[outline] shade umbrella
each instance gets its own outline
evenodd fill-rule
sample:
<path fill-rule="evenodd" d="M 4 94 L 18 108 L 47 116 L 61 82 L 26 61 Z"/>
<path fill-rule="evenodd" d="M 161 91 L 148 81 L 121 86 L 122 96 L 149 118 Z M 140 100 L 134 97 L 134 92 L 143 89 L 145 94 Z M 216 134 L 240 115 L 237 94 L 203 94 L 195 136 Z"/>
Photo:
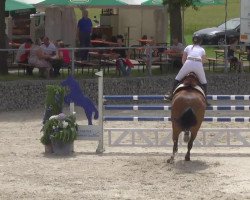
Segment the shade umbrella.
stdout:
<path fill-rule="evenodd" d="M 50 5 L 59 6 L 80 6 L 95 7 L 99 7 L 112 6 L 110 7 L 116 6 L 127 5 L 126 3 L 120 0 L 45 0 L 35 5 L 40 6 L 46 6 Z"/>
<path fill-rule="evenodd" d="M 145 6 L 163 6 L 163 0 L 149 0 L 142 2 L 142 4 L 140 5 Z"/>
<path fill-rule="evenodd" d="M 34 6 L 32 5 L 21 2 L 14 0 L 6 0 L 5 7 L 5 11 L 10 11 L 21 10 L 30 9 L 34 9 Z"/>
<path fill-rule="evenodd" d="M 195 6 L 201 6 L 216 5 L 223 5 L 224 4 L 224 0 L 194 0 L 193 2 Z"/>

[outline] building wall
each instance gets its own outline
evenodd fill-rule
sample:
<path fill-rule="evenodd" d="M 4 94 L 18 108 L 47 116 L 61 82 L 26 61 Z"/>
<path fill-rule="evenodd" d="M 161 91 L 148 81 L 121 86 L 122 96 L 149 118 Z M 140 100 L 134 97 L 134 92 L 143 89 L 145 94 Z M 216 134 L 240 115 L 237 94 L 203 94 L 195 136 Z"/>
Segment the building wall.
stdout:
<path fill-rule="evenodd" d="M 129 30 L 129 45 L 137 45 L 139 44 L 138 39 L 140 39 L 143 35 L 147 35 L 149 37 L 147 38 L 153 37 L 158 43 L 166 42 L 166 19 L 165 12 L 163 8 L 145 8 L 141 7 L 139 8 L 119 8 L 119 26 L 118 30 L 119 34 L 126 35 L 128 35 L 128 28 Z"/>

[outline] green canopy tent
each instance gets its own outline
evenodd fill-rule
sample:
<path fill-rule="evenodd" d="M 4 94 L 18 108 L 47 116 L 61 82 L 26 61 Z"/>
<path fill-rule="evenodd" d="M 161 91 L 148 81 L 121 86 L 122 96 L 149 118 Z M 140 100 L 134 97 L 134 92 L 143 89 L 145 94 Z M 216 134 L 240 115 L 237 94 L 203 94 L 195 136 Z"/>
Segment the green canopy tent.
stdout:
<path fill-rule="evenodd" d="M 217 5 L 223 5 L 224 4 L 224 0 L 195 0 L 193 1 L 196 6 L 202 6 Z"/>
<path fill-rule="evenodd" d="M 215 5 L 222 5 L 224 4 L 224 0 L 193 0 L 193 3 L 197 6 Z M 143 4 L 140 5 L 151 6 L 162 6 L 163 4 L 163 0 L 147 0 L 141 3 Z"/>
<path fill-rule="evenodd" d="M 26 4 L 26 3 L 14 0 L 6 0 L 5 7 L 5 11 L 12 11 L 17 10 L 30 9 L 34 8 L 34 6 L 29 4 Z"/>
<path fill-rule="evenodd" d="M 124 2 L 119 0 L 45 0 L 41 2 L 35 5 L 38 6 L 78 6 L 95 7 L 115 7 L 117 6 L 128 5 Z"/>
<path fill-rule="evenodd" d="M 5 16 L 8 16 L 9 14 L 14 15 L 27 14 L 31 14 L 36 12 L 36 10 L 34 6 L 30 4 L 26 4 L 26 3 L 15 0 L 6 0 L 5 7 Z"/>
<path fill-rule="evenodd" d="M 163 6 L 163 0 L 149 0 L 142 2 L 141 5 L 144 6 Z"/>

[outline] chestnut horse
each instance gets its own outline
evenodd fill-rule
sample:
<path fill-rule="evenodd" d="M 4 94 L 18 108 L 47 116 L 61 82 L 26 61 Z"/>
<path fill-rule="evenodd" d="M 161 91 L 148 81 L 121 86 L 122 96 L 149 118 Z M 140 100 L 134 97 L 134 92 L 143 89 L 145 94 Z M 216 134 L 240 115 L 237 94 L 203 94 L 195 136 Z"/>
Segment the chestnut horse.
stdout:
<path fill-rule="evenodd" d="M 197 133 L 203 121 L 206 107 L 206 103 L 205 96 L 202 90 L 200 91 L 194 88 L 199 85 L 199 81 L 194 73 L 190 73 L 184 78 L 182 82 L 185 87 L 178 88 L 175 92 L 172 101 L 171 117 L 173 134 L 172 137 L 174 145 L 173 146 L 173 153 L 171 157 L 168 162 L 173 164 L 175 155 L 178 150 L 178 140 L 180 132 L 184 132 L 184 142 L 188 143 L 188 150 L 185 157 L 185 161 L 190 161 L 190 150 L 192 149 L 193 143 L 197 135 Z"/>

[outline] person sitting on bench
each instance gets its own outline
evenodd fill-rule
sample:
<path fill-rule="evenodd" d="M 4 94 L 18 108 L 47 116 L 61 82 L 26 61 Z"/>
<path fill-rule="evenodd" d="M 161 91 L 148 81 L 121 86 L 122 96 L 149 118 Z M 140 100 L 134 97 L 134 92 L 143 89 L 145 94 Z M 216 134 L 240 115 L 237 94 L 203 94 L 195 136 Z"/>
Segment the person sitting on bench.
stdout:
<path fill-rule="evenodd" d="M 29 54 L 30 56 L 30 50 L 31 46 L 33 43 L 31 39 L 27 39 L 22 45 L 21 44 L 17 52 L 16 58 L 16 62 L 22 64 L 22 63 L 24 64 L 28 64 Z M 29 75 L 33 75 L 33 68 L 31 67 L 26 67 L 26 74 Z"/>

